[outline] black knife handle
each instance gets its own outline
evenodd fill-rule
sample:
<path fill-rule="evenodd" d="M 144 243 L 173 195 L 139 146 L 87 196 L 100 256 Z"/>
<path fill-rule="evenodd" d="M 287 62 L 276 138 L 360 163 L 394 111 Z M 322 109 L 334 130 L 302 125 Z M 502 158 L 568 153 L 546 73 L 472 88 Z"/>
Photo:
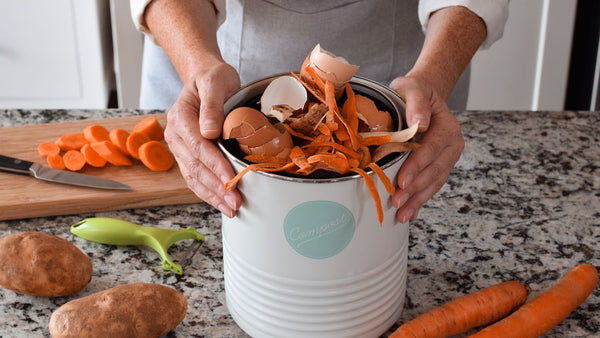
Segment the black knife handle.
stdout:
<path fill-rule="evenodd" d="M 30 173 L 29 169 L 34 163 L 28 161 L 10 157 L 2 155 L 0 155 L 0 170 L 29 175 Z"/>

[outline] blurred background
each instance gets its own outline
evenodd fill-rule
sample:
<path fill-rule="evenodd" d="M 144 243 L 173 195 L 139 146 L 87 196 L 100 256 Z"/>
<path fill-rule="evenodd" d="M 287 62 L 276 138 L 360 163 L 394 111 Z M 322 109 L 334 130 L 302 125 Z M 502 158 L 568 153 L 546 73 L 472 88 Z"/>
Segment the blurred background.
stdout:
<path fill-rule="evenodd" d="M 58 108 L 102 109 L 107 108 L 138 108 L 138 101 L 143 41 L 141 33 L 135 30 L 130 16 L 129 0 L 0 0 L 0 108 L 21 108 L 25 109 Z M 472 62 L 471 85 L 467 110 L 600 110 L 599 90 L 600 72 L 599 34 L 600 28 L 600 0 L 511 0 L 509 17 L 503 38 L 487 50 L 478 51 Z"/>

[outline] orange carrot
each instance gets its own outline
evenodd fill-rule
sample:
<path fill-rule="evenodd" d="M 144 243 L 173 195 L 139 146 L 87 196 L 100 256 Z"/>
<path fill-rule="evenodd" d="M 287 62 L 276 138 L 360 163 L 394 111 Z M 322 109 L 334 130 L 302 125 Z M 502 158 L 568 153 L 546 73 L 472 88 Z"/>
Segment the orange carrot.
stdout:
<path fill-rule="evenodd" d="M 173 156 L 168 148 L 164 144 L 156 140 L 152 140 L 147 142 L 140 146 L 138 154 L 140 159 L 145 166 L 154 171 L 165 171 L 169 169 L 173 166 L 175 162 Z"/>
<path fill-rule="evenodd" d="M 51 168 L 60 170 L 64 170 L 65 169 L 65 165 L 63 159 L 61 155 L 57 153 L 58 154 L 50 154 L 47 158 L 47 162 Z"/>
<path fill-rule="evenodd" d="M 83 133 L 86 140 L 90 143 L 99 142 L 107 140 L 109 140 L 109 134 L 108 130 L 104 127 L 100 125 L 96 124 L 93 124 L 88 126 L 83 129 Z"/>
<path fill-rule="evenodd" d="M 130 154 L 127 148 L 127 140 L 130 134 L 129 132 L 125 130 L 120 128 L 115 128 L 117 129 L 112 129 L 109 133 L 109 139 L 114 145 L 118 147 L 121 152 L 128 155 Z"/>
<path fill-rule="evenodd" d="M 72 171 L 78 171 L 82 169 L 86 163 L 86 160 L 84 156 L 80 151 L 76 150 L 68 150 L 63 156 L 63 158 L 64 164 L 66 168 Z"/>
<path fill-rule="evenodd" d="M 271 164 L 251 164 L 242 169 L 234 178 L 225 184 L 225 191 L 229 191 L 234 188 L 242 177 L 247 173 L 251 171 L 257 171 L 272 172 L 283 171 L 294 167 L 296 165 L 291 162 L 282 166 L 278 166 Z"/>
<path fill-rule="evenodd" d="M 139 159 L 139 150 L 140 146 L 147 142 L 151 140 L 146 134 L 139 132 L 132 132 L 128 137 L 126 143 L 126 147 L 129 154 L 133 157 L 137 159 Z"/>
<path fill-rule="evenodd" d="M 325 93 L 325 84 L 324 84 L 322 79 L 321 78 L 316 72 L 313 67 L 309 66 L 311 65 L 306 65 L 304 69 L 305 69 L 308 74 L 310 75 L 314 82 L 321 92 Z"/>
<path fill-rule="evenodd" d="M 38 152 L 40 155 L 45 157 L 54 154 L 59 154 L 60 152 L 60 148 L 56 143 L 47 141 L 45 142 L 41 142 L 38 146 Z"/>
<path fill-rule="evenodd" d="M 380 197 L 373 180 L 365 171 L 359 168 L 351 168 L 350 170 L 357 173 L 362 176 L 371 194 L 375 204 L 378 218 L 381 227 L 384 218 L 384 214 Z"/>
<path fill-rule="evenodd" d="M 83 133 L 69 133 L 61 136 L 56 142 L 62 151 L 75 150 L 79 150 L 84 144 L 89 143 L 85 138 Z"/>
<path fill-rule="evenodd" d="M 598 282 L 598 270 L 591 264 L 580 264 L 571 270 L 553 286 L 530 301 L 509 316 L 469 337 L 518 337 L 523 338 L 540 336 L 561 322 L 587 298 L 595 288 Z"/>
<path fill-rule="evenodd" d="M 384 136 L 374 136 L 362 138 L 361 143 L 361 144 L 366 146 L 377 145 L 382 145 L 387 143 L 391 141 L 391 136 L 386 135 Z"/>
<path fill-rule="evenodd" d="M 98 154 L 100 156 L 110 163 L 117 166 L 127 166 L 132 165 L 132 161 L 117 148 L 112 142 L 108 141 L 104 141 L 100 142 L 91 143 L 90 145 Z"/>
<path fill-rule="evenodd" d="M 153 116 L 149 116 L 140 121 L 134 126 L 133 131 L 136 132 L 140 132 L 145 134 L 152 140 L 159 141 L 163 139 L 164 135 L 163 129 L 157 119 Z"/>
<path fill-rule="evenodd" d="M 493 322 L 503 317 L 525 302 L 530 291 L 529 287 L 516 281 L 509 281 L 493 285 L 451 301 L 401 325 L 389 338 L 409 337 L 413 338 L 422 337 L 446 337 L 458 334 L 473 328 Z M 494 337 L 508 337 L 502 335 Z"/>
<path fill-rule="evenodd" d="M 80 151 L 84 156 L 87 164 L 88 164 L 94 167 L 103 167 L 106 165 L 107 161 L 102 157 L 88 144 L 87 144 L 82 147 Z"/>
<path fill-rule="evenodd" d="M 384 185 L 387 191 L 390 195 L 393 195 L 395 191 L 395 188 L 383 170 L 375 163 L 371 162 L 367 166 L 375 172 Z"/>

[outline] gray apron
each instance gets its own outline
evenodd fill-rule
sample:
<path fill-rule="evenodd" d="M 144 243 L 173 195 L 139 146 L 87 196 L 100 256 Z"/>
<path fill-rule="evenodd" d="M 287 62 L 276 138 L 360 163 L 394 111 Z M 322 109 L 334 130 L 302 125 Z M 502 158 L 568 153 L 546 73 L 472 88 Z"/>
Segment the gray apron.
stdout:
<path fill-rule="evenodd" d="M 349 62 L 360 66 L 357 74 L 387 85 L 393 78 L 406 74 L 414 64 L 421 49 L 424 37 L 417 13 L 419 0 L 331 0 L 325 1 L 307 0 L 226 0 L 226 20 L 217 32 L 218 41 L 224 60 L 238 70 L 242 85 L 273 74 L 298 71 L 304 59 L 318 42 L 323 48 L 337 55 L 345 57 Z M 144 52 L 140 105 L 141 109 L 168 109 L 177 98 L 182 86 L 177 74 L 165 53 L 146 38 Z M 465 110 L 468 91 L 469 69 L 460 78 L 448 102 L 450 109 Z"/>

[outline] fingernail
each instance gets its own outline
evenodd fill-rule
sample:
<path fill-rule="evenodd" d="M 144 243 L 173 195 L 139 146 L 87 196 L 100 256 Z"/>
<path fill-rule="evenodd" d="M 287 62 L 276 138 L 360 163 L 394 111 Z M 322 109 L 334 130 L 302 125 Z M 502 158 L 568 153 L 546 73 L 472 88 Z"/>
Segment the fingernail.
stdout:
<path fill-rule="evenodd" d="M 413 209 L 409 209 L 405 214 L 405 215 L 402 219 L 402 223 L 406 223 L 412 216 L 412 215 L 414 212 L 414 210 Z"/>
<path fill-rule="evenodd" d="M 219 204 L 217 208 L 219 209 L 219 211 L 228 217 L 231 218 L 233 217 L 233 212 L 229 207 L 224 204 Z"/>
<path fill-rule="evenodd" d="M 405 190 L 407 186 L 411 183 L 413 179 L 413 175 L 412 174 L 408 174 L 402 183 L 402 185 L 401 189 L 404 190 Z"/>
<path fill-rule="evenodd" d="M 225 200 L 231 209 L 232 208 L 233 210 L 237 210 L 237 205 L 235 197 L 231 194 L 230 193 L 226 193 L 224 197 Z"/>
<path fill-rule="evenodd" d="M 203 132 L 205 132 L 214 131 L 218 129 L 218 125 L 217 125 L 216 121 L 207 119 L 203 121 L 201 127 Z"/>
<path fill-rule="evenodd" d="M 408 193 L 402 193 L 397 201 L 396 205 L 395 206 L 396 208 L 400 208 L 401 207 L 406 203 L 410 196 Z"/>
<path fill-rule="evenodd" d="M 420 126 L 426 126 L 428 122 L 428 121 L 425 115 L 421 114 L 416 114 L 412 116 L 412 124 L 414 124 L 418 122 Z"/>

